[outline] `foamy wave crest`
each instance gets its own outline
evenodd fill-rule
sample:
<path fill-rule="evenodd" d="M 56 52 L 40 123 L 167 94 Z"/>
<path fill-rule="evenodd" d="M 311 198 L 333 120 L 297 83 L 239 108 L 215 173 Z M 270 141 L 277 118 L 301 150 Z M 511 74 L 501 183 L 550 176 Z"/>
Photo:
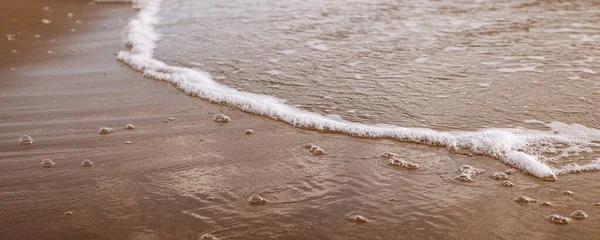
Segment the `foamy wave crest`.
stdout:
<path fill-rule="evenodd" d="M 293 126 L 310 129 L 342 133 L 354 136 L 372 138 L 387 138 L 436 146 L 446 147 L 450 152 L 462 154 L 478 154 L 491 156 L 532 175 L 543 179 L 556 180 L 556 175 L 581 171 L 595 171 L 600 169 L 600 159 L 584 166 L 572 165 L 554 167 L 550 164 L 564 158 L 586 152 L 592 152 L 592 148 L 600 146 L 593 141 L 600 141 L 600 131 L 586 128 L 580 125 L 568 125 L 560 123 L 551 123 L 546 125 L 554 131 L 542 131 L 522 129 L 484 129 L 473 132 L 445 132 L 422 128 L 410 128 L 385 125 L 371 125 L 349 122 L 298 109 L 287 105 L 282 100 L 269 96 L 239 91 L 215 82 L 208 73 L 188 68 L 171 66 L 152 57 L 159 36 L 153 28 L 158 21 L 161 0 L 133 1 L 143 8 L 128 25 L 125 32 L 125 41 L 129 49 L 118 54 L 118 59 L 139 71 L 146 77 L 169 82 L 188 94 L 202 98 L 212 102 L 233 106 L 245 111 L 288 123 Z"/>

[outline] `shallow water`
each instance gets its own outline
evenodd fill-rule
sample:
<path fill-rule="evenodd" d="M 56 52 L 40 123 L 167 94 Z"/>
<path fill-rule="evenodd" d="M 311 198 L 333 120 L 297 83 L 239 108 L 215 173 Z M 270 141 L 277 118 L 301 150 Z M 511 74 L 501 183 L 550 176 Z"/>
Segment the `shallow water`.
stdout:
<path fill-rule="evenodd" d="M 154 56 L 171 64 L 206 70 L 217 81 L 244 91 L 275 96 L 303 109 L 355 122 L 387 124 L 409 127 L 424 127 L 442 130 L 474 130 L 487 127 L 506 127 L 523 126 L 529 128 L 546 129 L 542 126 L 523 122 L 530 119 L 582 124 L 591 127 L 599 126 L 596 103 L 599 99 L 600 85 L 597 81 L 600 67 L 600 27 L 593 23 L 600 22 L 600 7 L 595 2 L 579 1 L 564 3 L 557 1 L 392 1 L 381 0 L 325 1 L 198 1 L 164 0 L 161 6 L 162 21 L 156 28 L 163 35 Z"/>

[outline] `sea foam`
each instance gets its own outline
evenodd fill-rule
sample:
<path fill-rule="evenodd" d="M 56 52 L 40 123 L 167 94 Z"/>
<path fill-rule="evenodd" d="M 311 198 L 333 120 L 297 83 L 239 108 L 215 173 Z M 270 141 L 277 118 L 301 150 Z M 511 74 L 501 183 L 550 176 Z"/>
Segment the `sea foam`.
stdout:
<path fill-rule="evenodd" d="M 134 0 L 132 1 L 109 1 L 113 2 L 133 2 L 140 10 L 137 16 L 127 24 L 124 36 L 128 50 L 119 52 L 118 59 L 142 73 L 145 77 L 168 82 L 188 94 L 216 103 L 225 104 L 245 111 L 288 123 L 295 127 L 348 134 L 354 136 L 372 138 L 386 138 L 449 148 L 460 154 L 477 154 L 486 155 L 499 159 L 505 163 L 537 177 L 549 180 L 555 180 L 557 175 L 575 172 L 600 170 L 600 159 L 586 165 L 570 165 L 562 167 L 553 167 L 546 163 L 586 152 L 592 152 L 591 148 L 600 146 L 596 141 L 600 140 L 600 131 L 595 130 L 585 133 L 579 131 L 581 125 L 568 125 L 560 123 L 545 124 L 553 131 L 545 131 L 511 128 L 489 128 L 471 132 L 461 131 L 447 132 L 424 128 L 411 128 L 386 125 L 371 125 L 334 119 L 286 105 L 283 100 L 269 96 L 239 91 L 216 82 L 208 73 L 194 69 L 169 65 L 153 57 L 153 52 L 160 37 L 153 27 L 159 23 L 159 15 L 161 0 Z M 95 0 L 99 2 L 108 2 L 105 0 Z M 552 155 L 548 159 L 543 155 Z M 560 127 L 557 132 L 553 127 Z"/>

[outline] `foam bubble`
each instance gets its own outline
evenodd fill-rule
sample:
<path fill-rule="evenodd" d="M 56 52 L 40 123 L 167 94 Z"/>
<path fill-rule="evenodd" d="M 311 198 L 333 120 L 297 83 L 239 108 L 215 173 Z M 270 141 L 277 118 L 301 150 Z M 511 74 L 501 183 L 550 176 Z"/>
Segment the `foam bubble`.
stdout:
<path fill-rule="evenodd" d="M 108 127 L 101 127 L 98 131 L 99 134 L 109 134 L 115 131 L 113 130 L 115 129 Z"/>
<path fill-rule="evenodd" d="M 491 174 L 490 177 L 497 180 L 507 180 L 508 178 L 508 174 L 507 174 L 503 172 L 495 172 Z"/>
<path fill-rule="evenodd" d="M 396 157 L 392 157 L 390 160 L 390 165 L 410 169 L 415 169 L 419 168 L 419 165 L 415 163 Z"/>
<path fill-rule="evenodd" d="M 558 167 L 551 167 L 546 160 L 558 160 L 581 153 L 590 152 L 592 147 L 600 146 L 596 141 L 600 140 L 600 132 L 590 131 L 577 135 L 566 132 L 543 131 L 514 128 L 488 128 L 470 132 L 464 131 L 454 131 L 446 132 L 423 128 L 412 128 L 384 125 L 371 125 L 332 119 L 322 115 L 302 110 L 285 104 L 284 100 L 269 96 L 239 91 L 216 82 L 211 78 L 210 74 L 194 69 L 169 65 L 153 57 L 153 52 L 160 37 L 153 29 L 157 23 L 161 0 L 139 1 L 141 9 L 136 17 L 129 22 L 124 34 L 125 42 L 129 49 L 118 54 L 118 59 L 139 71 L 146 77 L 171 83 L 186 93 L 216 103 L 226 104 L 241 110 L 284 122 L 296 127 L 346 134 L 359 137 L 376 138 L 386 138 L 409 142 L 413 142 L 436 146 L 442 146 L 461 154 L 475 154 L 486 155 L 499 159 L 505 163 L 537 177 L 555 181 L 557 174 L 566 174 L 572 171 Z M 581 170 L 594 171 L 600 170 L 600 163 L 593 165 L 581 166 Z M 528 71 L 534 71 L 538 63 L 524 65 Z M 296 50 L 283 50 L 280 54 L 295 54 Z M 448 47 L 446 51 L 465 49 Z M 552 159 L 543 158 L 544 155 L 553 155 Z M 572 129 L 578 127 L 571 125 Z"/>
<path fill-rule="evenodd" d="M 125 141 L 124 144 L 129 145 L 134 143 L 131 141 Z"/>
<path fill-rule="evenodd" d="M 43 19 L 40 21 L 44 24 L 50 24 L 51 22 L 51 21 L 47 19 Z"/>
<path fill-rule="evenodd" d="M 17 70 L 15 68 L 11 68 L 10 70 L 11 72 L 15 72 Z"/>
<path fill-rule="evenodd" d="M 474 177 L 483 173 L 485 173 L 485 170 L 476 168 L 469 165 L 463 165 L 458 169 L 460 173 L 457 177 L 457 179 L 463 181 L 468 182 L 472 182 Z"/>
<path fill-rule="evenodd" d="M 549 202 L 546 201 L 540 204 L 543 206 L 551 206 L 552 204 L 553 203 Z"/>
<path fill-rule="evenodd" d="M 551 222 L 558 224 L 568 224 L 572 222 L 572 220 L 568 218 L 557 214 L 554 214 L 549 217 L 549 218 Z"/>
<path fill-rule="evenodd" d="M 355 223 L 361 224 L 365 224 L 369 222 L 370 221 L 366 218 L 360 215 L 352 215 L 354 216 L 350 216 L 349 220 L 350 220 Z"/>
<path fill-rule="evenodd" d="M 174 121 L 177 119 L 173 117 L 170 117 L 166 120 L 170 121 Z"/>
<path fill-rule="evenodd" d="M 124 128 L 127 129 L 131 130 L 135 129 L 135 126 L 131 124 L 126 124 Z"/>
<path fill-rule="evenodd" d="M 7 34 L 6 37 L 7 35 L 7 40 L 10 41 L 16 41 L 16 35 L 14 34 Z"/>
<path fill-rule="evenodd" d="M 29 145 L 33 143 L 33 139 L 28 135 L 24 135 L 22 136 L 21 136 L 19 140 L 19 144 L 24 145 Z"/>
<path fill-rule="evenodd" d="M 580 210 L 576 210 L 571 213 L 571 217 L 576 218 L 574 219 L 579 219 L 581 220 L 587 218 L 588 216 L 584 211 Z"/>
<path fill-rule="evenodd" d="M 231 121 L 231 118 L 223 114 L 218 114 L 214 116 L 213 121 L 221 123 L 227 123 Z"/>
<path fill-rule="evenodd" d="M 69 13 L 67 14 L 68 18 L 72 18 L 73 17 L 73 13 Z"/>
<path fill-rule="evenodd" d="M 520 196 L 516 198 L 515 197 L 514 201 L 520 203 L 528 203 L 535 202 L 538 200 L 525 196 Z"/>
<path fill-rule="evenodd" d="M 255 132 L 251 129 L 247 129 L 246 131 L 245 129 L 245 134 L 249 135 L 254 133 Z"/>
<path fill-rule="evenodd" d="M 304 147 L 304 148 L 309 149 L 310 152 L 315 155 L 325 155 L 326 153 L 322 148 L 316 145 L 312 144 L 306 144 Z"/>
<path fill-rule="evenodd" d="M 74 214 L 72 211 L 68 211 L 64 213 L 64 215 L 69 216 Z"/>
<path fill-rule="evenodd" d="M 93 166 L 93 163 L 89 160 L 84 160 L 81 165 L 81 166 L 85 167 L 89 167 Z"/>
<path fill-rule="evenodd" d="M 266 200 L 262 197 L 259 195 L 253 195 L 246 201 L 251 205 L 262 205 L 266 204 Z"/>
<path fill-rule="evenodd" d="M 211 234 L 207 234 L 209 233 L 205 234 L 204 234 L 198 237 L 197 240 L 218 240 L 218 238 L 217 238 Z"/>
<path fill-rule="evenodd" d="M 55 164 L 52 160 L 48 159 L 44 159 L 41 163 L 41 167 L 46 168 L 54 167 L 55 165 Z"/>
<path fill-rule="evenodd" d="M 514 185 L 511 181 L 507 180 L 504 180 L 501 184 L 503 185 L 501 186 L 510 187 L 514 187 Z"/>

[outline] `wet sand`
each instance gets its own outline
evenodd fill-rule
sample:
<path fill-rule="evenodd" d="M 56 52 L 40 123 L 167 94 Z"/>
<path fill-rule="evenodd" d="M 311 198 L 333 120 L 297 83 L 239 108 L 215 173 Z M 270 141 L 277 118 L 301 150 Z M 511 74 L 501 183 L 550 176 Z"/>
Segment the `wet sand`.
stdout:
<path fill-rule="evenodd" d="M 126 4 L 90 4 L 77 1 L 28 1 L 13 2 L 0 10 L 3 34 L 20 32 L 13 43 L 3 39 L 0 46 L 0 191 L 0 231 L 5 239 L 194 239 L 204 233 L 210 233 L 221 239 L 460 239 L 468 238 L 531 239 L 594 239 L 599 232 L 600 210 L 594 203 L 599 202 L 598 173 L 574 174 L 560 177 L 558 182 L 546 182 L 518 171 L 508 176 L 514 187 L 501 186 L 502 181 L 490 178 L 491 173 L 507 170 L 507 166 L 489 157 L 453 155 L 445 149 L 393 141 L 364 139 L 297 129 L 281 123 L 245 113 L 188 96 L 165 83 L 147 79 L 115 60 L 114 53 L 124 48 L 120 33 L 135 12 Z M 567 216 L 579 208 L 590 216 L 563 226 L 554 224 L 548 218 L 553 214 Z M 412 170 L 388 165 L 389 159 L 380 157 L 386 151 L 400 154 L 405 160 L 418 164 L 420 168 Z M 456 180 L 458 168 L 465 164 L 487 170 L 468 183 Z M 315 155 L 303 147 L 308 143 L 315 144 L 325 150 L 327 155 Z M 246 200 L 257 193 L 268 202 L 263 205 L 250 205 Z M 212 118 L 220 112 L 232 118 L 230 123 L 217 123 Z M 19 136 L 29 134 L 35 142 L 31 145 L 18 145 Z M 538 201 L 524 204 L 512 201 L 523 194 Z M 40 163 L 47 158 L 52 159 L 57 165 L 51 168 L 41 168 Z M 101 135 L 96 132 L 103 126 L 113 127 L 115 132 Z M 359 225 L 349 219 L 358 214 L 369 221 Z M 91 160 L 95 166 L 85 168 L 80 165 L 85 158 Z M 134 130 L 124 129 L 126 124 L 136 125 Z M 51 19 L 51 24 L 41 24 L 41 19 Z M 574 195 L 564 195 L 563 190 L 574 191 Z M 246 129 L 252 129 L 255 134 L 245 135 Z M 551 206 L 540 205 L 545 201 L 552 202 Z"/>

